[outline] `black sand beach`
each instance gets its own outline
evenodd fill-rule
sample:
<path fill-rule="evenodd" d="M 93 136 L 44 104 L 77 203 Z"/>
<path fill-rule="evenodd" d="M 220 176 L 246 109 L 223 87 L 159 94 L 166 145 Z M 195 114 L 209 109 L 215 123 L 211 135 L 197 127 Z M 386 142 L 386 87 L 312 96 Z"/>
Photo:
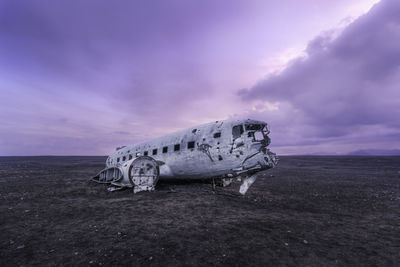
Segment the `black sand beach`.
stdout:
<path fill-rule="evenodd" d="M 108 192 L 106 186 L 88 182 L 89 178 L 104 167 L 105 157 L 0 157 L 0 266 L 31 265 L 152 265 L 157 266 L 216 265 L 239 266 L 312 265 L 361 265 L 400 266 L 400 157 L 282 157 L 276 169 L 260 173 L 259 178 L 244 198 L 230 188 L 218 188 L 213 193 L 211 184 L 199 181 L 159 182 L 155 192 L 145 192 L 134 195 L 131 190 Z"/>

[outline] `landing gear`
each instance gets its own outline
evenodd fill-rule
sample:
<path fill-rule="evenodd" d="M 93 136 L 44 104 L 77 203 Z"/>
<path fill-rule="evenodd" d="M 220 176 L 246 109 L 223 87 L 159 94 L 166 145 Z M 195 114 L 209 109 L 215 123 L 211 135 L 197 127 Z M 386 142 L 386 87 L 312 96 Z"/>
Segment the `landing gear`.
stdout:
<path fill-rule="evenodd" d="M 225 187 L 229 186 L 233 182 L 233 178 L 222 178 L 222 186 Z"/>
<path fill-rule="evenodd" d="M 216 186 L 223 187 L 228 187 L 233 182 L 233 178 L 212 178 L 212 187 L 214 191 L 216 187 Z"/>
<path fill-rule="evenodd" d="M 229 186 L 233 183 L 235 184 L 234 189 L 237 190 L 238 185 L 239 184 L 233 181 L 235 181 L 240 182 L 239 193 L 244 196 L 252 184 L 256 181 L 257 177 L 256 174 L 249 175 L 245 176 L 243 174 L 240 176 L 235 177 L 237 178 L 219 178 L 217 179 L 213 178 L 212 181 L 212 190 L 215 191 L 216 186 L 224 187 L 228 187 Z"/>

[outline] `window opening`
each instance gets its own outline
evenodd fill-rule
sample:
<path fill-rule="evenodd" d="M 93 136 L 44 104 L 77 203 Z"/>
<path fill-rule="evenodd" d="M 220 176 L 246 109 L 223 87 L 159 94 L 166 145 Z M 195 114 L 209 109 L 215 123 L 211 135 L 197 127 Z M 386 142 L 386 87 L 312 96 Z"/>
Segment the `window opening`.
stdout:
<path fill-rule="evenodd" d="M 144 156 L 148 156 L 148 151 L 144 151 L 143 155 L 144 153 Z"/>
<path fill-rule="evenodd" d="M 153 155 L 157 155 L 157 149 L 153 149 L 152 154 Z"/>
<path fill-rule="evenodd" d="M 221 136 L 221 132 L 217 132 L 216 134 L 215 132 L 213 137 L 216 138 L 220 138 Z"/>
<path fill-rule="evenodd" d="M 239 138 L 244 131 L 243 126 L 244 125 L 237 125 L 233 127 L 232 130 L 232 134 L 234 139 Z"/>
<path fill-rule="evenodd" d="M 166 147 L 163 147 L 162 152 L 163 153 L 167 153 L 168 151 L 168 146 L 164 146 Z"/>
<path fill-rule="evenodd" d="M 175 144 L 174 147 L 174 151 L 179 151 L 180 149 L 180 144 Z"/>
<path fill-rule="evenodd" d="M 246 131 L 253 131 L 262 130 L 264 127 L 264 125 L 260 124 L 246 124 L 245 127 Z"/>
<path fill-rule="evenodd" d="M 188 145 L 187 148 L 189 149 L 193 149 L 195 146 L 195 142 L 194 141 L 190 141 L 189 143 L 188 141 Z"/>
<path fill-rule="evenodd" d="M 123 156 L 122 161 L 125 161 L 126 160 L 126 156 Z"/>
<path fill-rule="evenodd" d="M 264 136 L 262 132 L 260 131 L 255 131 L 253 137 L 254 135 L 254 140 L 259 141 L 263 140 L 264 138 Z"/>
<path fill-rule="evenodd" d="M 248 137 L 252 137 L 252 141 L 255 142 L 262 142 L 266 141 L 269 145 L 269 136 L 268 138 L 269 131 L 266 125 L 260 124 L 246 124 L 245 127 L 248 132 Z"/>

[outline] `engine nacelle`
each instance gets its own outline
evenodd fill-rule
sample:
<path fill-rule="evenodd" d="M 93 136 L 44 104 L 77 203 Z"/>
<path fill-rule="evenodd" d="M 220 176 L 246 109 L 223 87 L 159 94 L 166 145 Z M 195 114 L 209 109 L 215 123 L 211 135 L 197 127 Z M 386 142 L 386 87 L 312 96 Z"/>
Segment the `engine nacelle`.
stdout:
<path fill-rule="evenodd" d="M 128 161 L 117 167 L 116 166 L 107 168 L 99 172 L 92 180 L 101 183 L 105 183 L 122 188 L 134 188 L 134 193 L 142 191 L 153 191 L 157 182 L 159 178 L 160 173 L 158 164 L 153 158 L 146 156 L 140 156 L 135 158 Z"/>

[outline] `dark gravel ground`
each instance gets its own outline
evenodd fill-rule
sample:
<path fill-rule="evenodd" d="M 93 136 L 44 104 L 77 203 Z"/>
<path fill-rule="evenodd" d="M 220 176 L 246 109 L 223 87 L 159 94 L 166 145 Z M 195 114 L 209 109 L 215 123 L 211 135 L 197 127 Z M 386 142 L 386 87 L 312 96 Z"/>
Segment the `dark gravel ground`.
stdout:
<path fill-rule="evenodd" d="M 259 178 L 244 198 L 234 191 L 237 187 L 218 188 L 213 192 L 210 184 L 201 181 L 159 182 L 156 192 L 146 192 L 133 195 L 131 190 L 108 192 L 105 186 L 88 182 L 88 178 L 104 167 L 105 157 L 0 157 L 0 266 L 31 265 L 139 265 L 172 266 L 201 265 L 257 266 L 296 265 L 318 266 L 325 265 L 357 265 L 400 266 L 400 157 L 282 157 L 278 167 L 272 170 L 260 173 Z"/>

